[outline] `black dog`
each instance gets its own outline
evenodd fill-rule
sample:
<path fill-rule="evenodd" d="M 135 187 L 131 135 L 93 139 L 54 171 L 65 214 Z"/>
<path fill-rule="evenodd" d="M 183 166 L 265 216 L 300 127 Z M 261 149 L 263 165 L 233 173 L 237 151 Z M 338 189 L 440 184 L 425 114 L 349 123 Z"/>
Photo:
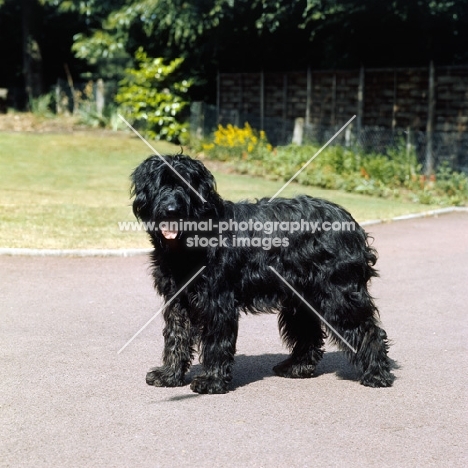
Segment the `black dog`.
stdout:
<path fill-rule="evenodd" d="M 361 384 L 372 387 L 389 387 L 393 381 L 385 331 L 378 326 L 378 311 L 367 289 L 368 281 L 377 274 L 373 267 L 377 259 L 375 250 L 369 246 L 366 233 L 343 208 L 330 202 L 306 196 L 289 199 L 262 199 L 254 203 L 224 201 L 217 192 L 214 177 L 201 162 L 182 155 L 147 158 L 132 174 L 133 211 L 136 217 L 145 222 L 154 248 L 152 255 L 154 284 L 157 290 L 169 304 L 163 312 L 165 322 L 163 366 L 149 371 L 146 377 L 147 384 L 157 386 L 182 386 L 197 347 L 205 371 L 193 379 L 190 389 L 199 393 L 227 393 L 236 347 L 239 312 L 277 312 L 280 331 L 284 341 L 291 351 L 290 357 L 273 368 L 277 375 L 292 378 L 311 378 L 322 355 L 325 335 L 319 314 L 333 339 L 361 372 Z M 203 272 L 192 278 L 204 266 Z"/>

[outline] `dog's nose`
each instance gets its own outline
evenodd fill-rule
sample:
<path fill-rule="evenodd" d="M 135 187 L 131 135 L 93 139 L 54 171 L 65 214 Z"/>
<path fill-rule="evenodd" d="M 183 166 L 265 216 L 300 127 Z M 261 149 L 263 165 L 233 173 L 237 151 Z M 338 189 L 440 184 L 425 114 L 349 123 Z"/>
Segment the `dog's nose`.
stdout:
<path fill-rule="evenodd" d="M 176 207 L 172 205 L 169 205 L 166 210 L 166 211 L 168 215 L 172 215 L 176 213 Z"/>

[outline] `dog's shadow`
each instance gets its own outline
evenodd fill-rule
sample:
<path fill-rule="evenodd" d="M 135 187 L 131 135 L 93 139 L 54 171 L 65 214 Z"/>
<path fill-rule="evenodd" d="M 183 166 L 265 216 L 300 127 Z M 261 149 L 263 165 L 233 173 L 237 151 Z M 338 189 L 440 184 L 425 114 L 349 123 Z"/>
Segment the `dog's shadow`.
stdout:
<path fill-rule="evenodd" d="M 230 390 L 235 390 L 261 380 L 277 376 L 273 371 L 273 367 L 288 357 L 286 354 L 265 354 L 256 356 L 240 355 L 236 355 L 233 371 L 233 380 L 230 386 Z M 339 379 L 346 380 L 358 381 L 359 376 L 355 368 L 349 363 L 344 354 L 338 351 L 332 351 L 324 354 L 323 358 L 318 365 L 316 371 L 314 378 L 327 374 L 336 374 Z M 187 375 L 187 384 L 189 384 L 196 375 L 202 372 L 201 364 L 197 364 L 192 367 Z"/>
<path fill-rule="evenodd" d="M 239 388 L 264 379 L 270 377 L 275 377 L 276 375 L 273 370 L 273 367 L 282 361 L 288 358 L 288 354 L 265 354 L 258 356 L 250 356 L 242 355 L 236 356 L 236 363 L 234 369 L 234 376 L 232 384 L 233 389 Z M 358 380 L 358 374 L 354 367 L 350 364 L 343 353 L 337 351 L 325 353 L 321 361 L 317 366 L 314 379 L 326 374 L 336 374 L 339 379 L 346 380 Z"/>

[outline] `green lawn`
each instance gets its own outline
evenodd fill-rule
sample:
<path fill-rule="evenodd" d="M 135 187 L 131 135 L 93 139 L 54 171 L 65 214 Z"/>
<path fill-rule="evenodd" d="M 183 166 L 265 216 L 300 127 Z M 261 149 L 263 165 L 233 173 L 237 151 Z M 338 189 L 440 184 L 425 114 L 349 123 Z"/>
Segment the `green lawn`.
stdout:
<path fill-rule="evenodd" d="M 0 247 L 55 248 L 136 248 L 150 246 L 143 232 L 120 232 L 117 222 L 134 220 L 130 205 L 129 192 L 129 174 L 151 151 L 142 141 L 127 134 L 118 134 L 90 132 L 65 134 L 0 133 Z M 287 196 L 302 193 L 329 199 L 346 207 L 359 221 L 378 218 L 386 219 L 399 215 L 430 209 L 434 207 L 381 199 L 335 191 L 329 191 L 291 184 L 280 196 Z M 219 191 L 223 197 L 234 200 L 272 196 L 283 184 L 257 178 L 215 172 Z M 166 143 L 154 142 L 155 148 L 162 153 L 180 152 L 179 148 Z"/>

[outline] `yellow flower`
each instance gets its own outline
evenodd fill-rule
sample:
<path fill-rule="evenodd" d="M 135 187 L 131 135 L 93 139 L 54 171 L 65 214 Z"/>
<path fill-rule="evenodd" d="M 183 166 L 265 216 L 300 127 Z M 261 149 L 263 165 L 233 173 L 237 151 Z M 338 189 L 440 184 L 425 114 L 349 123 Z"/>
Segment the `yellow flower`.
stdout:
<path fill-rule="evenodd" d="M 264 131 L 257 132 L 253 130 L 249 123 L 245 123 L 243 129 L 229 124 L 225 128 L 220 124 L 215 132 L 212 145 L 214 146 L 208 149 L 214 149 L 219 148 L 239 150 L 240 154 L 244 154 L 246 158 L 247 153 L 253 153 L 258 149 L 265 148 L 271 152 L 272 148 L 268 141 Z"/>

